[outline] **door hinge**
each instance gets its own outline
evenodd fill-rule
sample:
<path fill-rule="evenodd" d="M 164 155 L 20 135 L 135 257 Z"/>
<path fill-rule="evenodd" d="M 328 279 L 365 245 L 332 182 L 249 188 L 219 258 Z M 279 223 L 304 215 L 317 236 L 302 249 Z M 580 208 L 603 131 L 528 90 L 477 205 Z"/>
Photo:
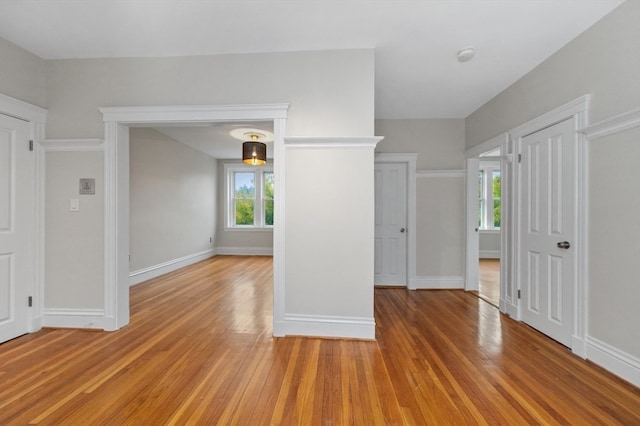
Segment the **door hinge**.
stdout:
<path fill-rule="evenodd" d="M 29 143 L 29 151 L 33 151 L 34 149 L 34 144 L 33 140 L 30 140 Z"/>
<path fill-rule="evenodd" d="M 517 294 L 518 299 L 522 298 L 521 297 L 521 291 L 522 290 L 518 289 Z"/>
<path fill-rule="evenodd" d="M 33 305 L 33 298 L 34 297 L 30 296 L 28 298 L 28 307 L 32 307 Z"/>
<path fill-rule="evenodd" d="M 522 155 L 520 154 L 518 154 L 518 163 L 521 163 Z"/>

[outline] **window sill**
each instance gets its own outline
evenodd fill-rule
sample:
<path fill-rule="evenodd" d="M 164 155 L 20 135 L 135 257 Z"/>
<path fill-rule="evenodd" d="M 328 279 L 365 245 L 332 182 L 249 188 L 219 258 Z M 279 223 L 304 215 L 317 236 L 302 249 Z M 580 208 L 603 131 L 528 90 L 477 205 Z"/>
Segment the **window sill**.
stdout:
<path fill-rule="evenodd" d="M 225 232 L 229 231 L 230 232 L 271 232 L 273 231 L 273 227 L 225 227 L 224 230 Z"/>

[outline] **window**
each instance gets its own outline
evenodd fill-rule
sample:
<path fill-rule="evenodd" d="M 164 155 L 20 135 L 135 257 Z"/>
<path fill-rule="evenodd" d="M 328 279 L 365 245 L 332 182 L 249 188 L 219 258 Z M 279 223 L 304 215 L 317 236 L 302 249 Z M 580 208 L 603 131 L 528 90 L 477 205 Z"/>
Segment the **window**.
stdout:
<path fill-rule="evenodd" d="M 479 172 L 479 228 L 485 230 L 500 229 L 501 217 L 501 173 L 499 167 L 482 167 Z"/>
<path fill-rule="evenodd" d="M 234 163 L 224 165 L 227 192 L 226 196 L 227 228 L 242 229 L 271 228 L 274 223 L 274 178 L 272 168 L 265 167 L 248 166 Z"/>

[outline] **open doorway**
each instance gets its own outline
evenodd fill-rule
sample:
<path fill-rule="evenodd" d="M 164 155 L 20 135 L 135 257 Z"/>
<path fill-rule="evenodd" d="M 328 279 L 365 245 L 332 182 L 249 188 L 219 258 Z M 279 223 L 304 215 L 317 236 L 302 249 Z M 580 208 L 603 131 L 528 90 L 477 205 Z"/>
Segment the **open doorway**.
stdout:
<path fill-rule="evenodd" d="M 467 151 L 467 187 L 466 277 L 465 289 L 473 292 L 481 298 L 504 312 L 505 306 L 505 281 L 510 259 L 504 255 L 509 251 L 507 235 L 509 223 L 508 208 L 510 166 L 511 160 L 509 138 L 504 134 Z"/>
<path fill-rule="evenodd" d="M 501 183 L 502 179 L 501 168 L 501 149 L 497 148 L 479 155 L 478 184 L 478 207 L 479 277 L 478 296 L 495 306 L 499 307 L 500 293 L 500 264 L 501 242 L 501 219 L 502 215 L 501 194 Z"/>
<path fill-rule="evenodd" d="M 274 210 L 277 217 L 281 218 L 273 229 L 274 265 L 274 288 L 273 333 L 277 336 L 285 334 L 280 326 L 284 316 L 284 238 L 286 221 L 284 219 L 284 190 L 285 169 L 284 138 L 288 104 L 255 105 L 144 107 L 115 107 L 101 108 L 105 125 L 105 304 L 106 329 L 113 330 L 123 327 L 129 322 L 129 141 L 129 127 L 139 125 L 147 126 L 166 125 L 177 125 L 185 123 L 201 123 L 247 121 L 267 121 L 273 123 L 274 144 L 274 178 L 276 187 L 282 188 L 278 198 L 274 200 Z"/>
<path fill-rule="evenodd" d="M 147 126 L 130 126 L 130 281 L 133 285 L 216 255 L 273 255 L 273 122 L 220 122 Z M 264 140 L 267 164 L 251 165 L 242 163 L 243 142 L 250 140 L 250 135 L 255 135 Z"/>

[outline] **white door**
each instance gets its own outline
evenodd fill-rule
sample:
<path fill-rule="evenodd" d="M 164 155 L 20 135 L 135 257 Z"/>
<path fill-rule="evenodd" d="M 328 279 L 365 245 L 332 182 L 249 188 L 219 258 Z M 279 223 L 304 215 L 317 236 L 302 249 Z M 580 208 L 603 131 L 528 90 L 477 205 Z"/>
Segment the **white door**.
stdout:
<path fill-rule="evenodd" d="M 375 274 L 374 281 L 376 285 L 386 285 L 407 286 L 407 280 L 407 163 L 382 163 L 375 163 Z"/>
<path fill-rule="evenodd" d="M 521 148 L 520 173 L 521 180 L 520 190 L 521 213 L 519 260 L 520 270 L 519 277 L 521 296 L 521 319 L 538 330 L 565 345 L 570 346 L 573 326 L 574 287 L 576 258 L 574 246 L 576 208 L 575 201 L 575 149 L 576 139 L 573 127 L 573 120 L 568 120 L 522 138 Z"/>
<path fill-rule="evenodd" d="M 32 154 L 29 150 L 30 123 L 0 114 L 0 343 L 28 332 L 28 299 L 32 273 L 30 247 L 31 232 L 29 228 L 31 211 L 29 203 L 30 197 L 30 178 Z"/>

